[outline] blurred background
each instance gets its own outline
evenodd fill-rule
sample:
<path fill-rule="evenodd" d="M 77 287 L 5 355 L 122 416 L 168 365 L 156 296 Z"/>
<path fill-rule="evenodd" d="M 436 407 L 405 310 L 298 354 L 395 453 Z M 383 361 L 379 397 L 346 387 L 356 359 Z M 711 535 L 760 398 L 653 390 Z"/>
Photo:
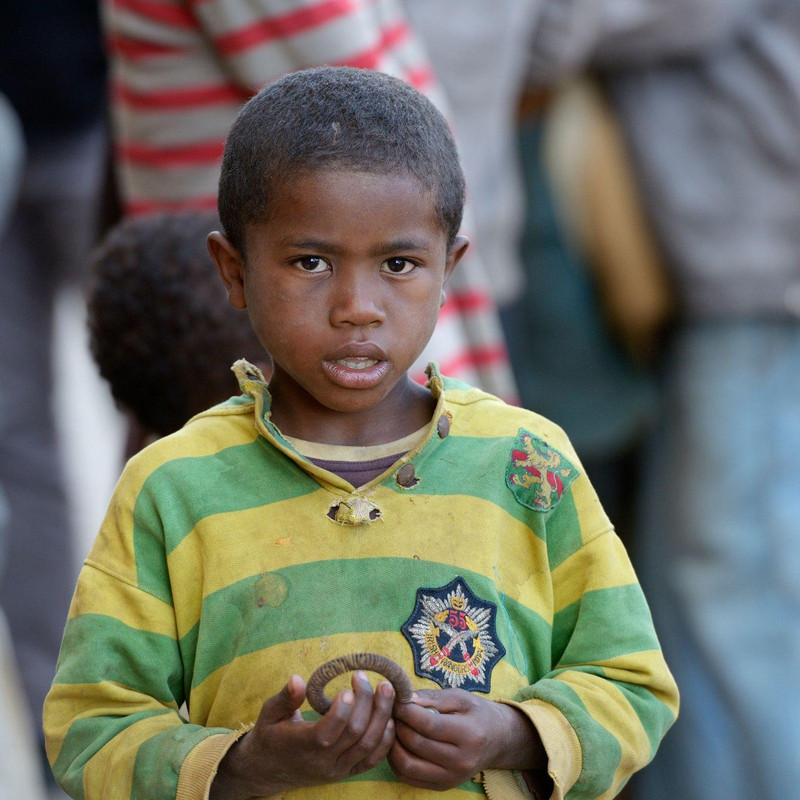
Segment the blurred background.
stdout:
<path fill-rule="evenodd" d="M 260 0 L 32 0 L 2 4 L 4 35 L 0 55 L 0 786 L 11 797 L 62 799 L 44 763 L 40 720 L 77 571 L 93 540 L 125 458 L 237 389 L 228 364 L 243 355 L 269 371 L 269 360 L 228 307 L 205 253 L 201 233 L 214 227 L 216 185 L 225 132 L 243 101 L 284 73 L 321 64 L 342 64 L 394 73 L 431 97 L 453 122 L 470 190 L 464 228 L 474 245 L 454 280 L 436 332 L 414 373 L 435 358 L 445 372 L 534 410 L 564 426 L 634 560 L 682 696 L 681 715 L 652 763 L 623 790 L 629 800 L 787 800 L 800 792 L 800 235 L 800 6 L 793 0 Z"/>

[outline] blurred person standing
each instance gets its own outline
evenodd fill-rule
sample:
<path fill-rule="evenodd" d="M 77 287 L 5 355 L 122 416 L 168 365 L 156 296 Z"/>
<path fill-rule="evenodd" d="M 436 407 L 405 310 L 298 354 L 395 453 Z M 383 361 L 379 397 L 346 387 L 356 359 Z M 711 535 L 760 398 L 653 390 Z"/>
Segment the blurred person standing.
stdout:
<path fill-rule="evenodd" d="M 651 376 L 613 338 L 594 288 L 589 262 L 604 261 L 596 246 L 587 252 L 567 233 L 566 211 L 557 200 L 544 140 L 563 136 L 572 146 L 567 159 L 578 183 L 590 184 L 582 173 L 593 170 L 597 159 L 618 151 L 613 136 L 594 136 L 599 127 L 605 132 L 610 125 L 597 122 L 596 102 L 586 112 L 575 113 L 574 91 L 569 92 L 571 110 L 563 114 L 560 96 L 552 105 L 546 100 L 520 123 L 519 108 L 526 96 L 529 50 L 543 4 L 540 0 L 436 0 L 401 0 L 412 26 L 426 46 L 437 78 L 441 81 L 452 116 L 475 214 L 471 240 L 490 270 L 493 294 L 498 303 L 522 404 L 555 420 L 569 432 L 584 462 L 594 464 L 593 482 L 616 525 L 626 528 L 629 494 L 632 454 L 653 416 Z M 626 213 L 624 226 L 614 230 L 614 252 L 608 256 L 618 274 L 624 267 L 640 276 L 641 295 L 650 303 L 652 280 L 639 225 Z M 611 216 L 629 172 L 618 168 L 603 187 L 602 216 Z M 663 317 L 662 309 L 647 310 L 648 317 Z M 551 117 L 559 117 L 558 130 L 551 133 Z M 628 302 L 626 319 L 633 316 Z"/>
<path fill-rule="evenodd" d="M 616 120 L 591 80 L 581 79 L 552 93 L 526 92 L 520 111 L 518 138 L 528 205 L 520 250 L 526 278 L 523 296 L 503 312 L 509 346 L 524 405 L 558 422 L 572 438 L 604 507 L 627 546 L 634 549 L 632 521 L 641 445 L 654 420 L 657 405 L 652 365 L 654 345 L 671 313 L 671 295 L 661 260 L 643 215 L 627 151 Z"/>
<path fill-rule="evenodd" d="M 545 9 L 533 49 L 536 77 L 546 83 L 589 63 L 600 69 L 629 141 L 646 205 L 676 284 L 682 314 L 663 365 L 664 418 L 651 443 L 639 543 L 639 566 L 666 653 L 683 694 L 683 714 L 639 785 L 646 800 L 781 800 L 796 796 L 800 782 L 800 538 L 800 162 L 800 7 L 795 0 L 552 0 Z"/>
<path fill-rule="evenodd" d="M 23 699 L 5 614 L 0 604 L 0 785 L 15 796 L 39 800 L 45 796 L 35 745 L 36 741 L 27 705 Z M 24 156 L 24 142 L 21 125 L 16 114 L 4 96 L 0 93 L 0 237 L 4 231 L 10 210 L 13 206 Z M 0 576 L 4 561 L 5 541 L 8 516 L 4 493 L 0 485 Z"/>
<path fill-rule="evenodd" d="M 105 72 L 97 9 L 93 0 L 36 0 L 2 4 L 4 40 L 0 53 L 0 87 L 22 122 L 26 152 L 17 195 L 0 242 L 3 282 L 0 291 L 0 482 L 7 497 L 8 519 L 5 531 L 5 567 L 0 578 L 0 604 L 5 609 L 35 727 L 39 730 L 43 700 L 53 678 L 63 626 L 75 580 L 66 500 L 53 414 L 52 324 L 56 293 L 62 282 L 80 278 L 96 233 L 97 213 L 106 160 L 105 133 Z"/>
<path fill-rule="evenodd" d="M 323 64 L 351 66 L 381 71 L 401 78 L 430 97 L 441 108 L 445 105 L 424 49 L 397 0 L 362 2 L 337 0 L 160 0 L 144 3 L 127 0 L 104 0 L 104 17 L 111 53 L 114 121 L 119 183 L 127 214 L 192 208 L 215 208 L 220 163 L 227 130 L 240 106 L 263 86 L 286 73 Z M 424 382 L 424 364 L 437 359 L 444 371 L 509 400 L 517 395 L 492 294 L 492 286 L 480 259 L 471 253 L 448 286 L 448 298 L 433 337 L 411 375 Z M 459 45 L 452 36 L 439 46 L 453 49 Z"/>

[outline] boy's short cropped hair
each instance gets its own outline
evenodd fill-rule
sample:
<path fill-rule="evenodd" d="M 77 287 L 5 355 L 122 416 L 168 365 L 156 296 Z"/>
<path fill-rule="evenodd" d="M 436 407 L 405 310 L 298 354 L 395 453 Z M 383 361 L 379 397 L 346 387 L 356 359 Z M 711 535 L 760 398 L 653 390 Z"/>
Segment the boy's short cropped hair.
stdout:
<path fill-rule="evenodd" d="M 461 224 L 465 194 L 465 183 L 453 136 L 443 116 L 427 98 L 402 81 L 382 73 L 346 67 L 322 67 L 293 73 L 264 88 L 241 109 L 230 131 L 224 153 L 219 188 L 219 215 L 227 237 L 240 252 L 245 253 L 245 226 L 268 218 L 271 203 L 280 193 L 280 186 L 299 172 L 321 169 L 344 169 L 387 174 L 413 174 L 432 195 L 438 224 L 448 235 L 448 247 L 454 242 Z"/>
<path fill-rule="evenodd" d="M 269 360 L 252 329 L 247 315 L 231 307 L 204 243 L 208 232 L 220 226 L 215 213 L 190 211 L 172 214 L 161 214 L 125 220 L 110 231 L 96 251 L 92 262 L 88 294 L 88 317 L 91 349 L 102 376 L 108 381 L 114 399 L 147 430 L 161 436 L 177 430 L 192 416 L 238 392 L 236 380 L 227 367 L 242 356 L 256 362 Z"/>

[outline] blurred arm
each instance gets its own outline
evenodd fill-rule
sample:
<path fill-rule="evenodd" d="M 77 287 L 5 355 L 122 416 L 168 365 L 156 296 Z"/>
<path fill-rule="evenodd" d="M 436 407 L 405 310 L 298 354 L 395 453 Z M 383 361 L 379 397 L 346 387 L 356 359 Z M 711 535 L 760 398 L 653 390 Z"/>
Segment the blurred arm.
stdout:
<path fill-rule="evenodd" d="M 592 65 L 606 68 L 644 66 L 666 60 L 692 58 L 741 34 L 757 19 L 785 0 L 546 0 L 540 13 L 531 47 L 531 77 L 535 84 L 546 85 L 558 82 Z"/>
<path fill-rule="evenodd" d="M 645 65 L 665 59 L 692 57 L 735 38 L 745 31 L 771 7 L 778 5 L 781 0 L 604 0 L 594 60 L 599 64 L 607 67 Z"/>

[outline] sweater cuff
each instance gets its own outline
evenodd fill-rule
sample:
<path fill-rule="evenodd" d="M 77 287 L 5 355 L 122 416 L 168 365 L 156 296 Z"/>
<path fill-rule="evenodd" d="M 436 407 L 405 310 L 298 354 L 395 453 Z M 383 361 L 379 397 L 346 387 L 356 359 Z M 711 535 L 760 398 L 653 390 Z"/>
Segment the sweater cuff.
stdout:
<path fill-rule="evenodd" d="M 550 800 L 563 800 L 580 775 L 582 764 L 582 752 L 580 742 L 576 733 L 563 714 L 556 707 L 537 699 L 521 702 L 503 700 L 499 701 L 518 709 L 527 716 L 538 732 L 548 758 L 547 770 L 554 786 Z M 527 800 L 532 797 L 521 775 L 511 771 L 486 770 L 484 777 L 484 784 L 490 797 L 495 798 L 493 788 L 497 782 L 497 798 L 516 798 Z"/>
<path fill-rule="evenodd" d="M 208 800 L 211 785 L 216 775 L 220 763 L 232 745 L 253 727 L 249 725 L 228 734 L 215 734 L 207 737 L 191 750 L 183 762 L 179 775 L 176 796 L 176 800 Z"/>
<path fill-rule="evenodd" d="M 483 772 L 482 780 L 487 797 L 493 800 L 535 800 L 534 796 L 528 789 L 522 773 L 517 771 L 489 769 Z"/>

